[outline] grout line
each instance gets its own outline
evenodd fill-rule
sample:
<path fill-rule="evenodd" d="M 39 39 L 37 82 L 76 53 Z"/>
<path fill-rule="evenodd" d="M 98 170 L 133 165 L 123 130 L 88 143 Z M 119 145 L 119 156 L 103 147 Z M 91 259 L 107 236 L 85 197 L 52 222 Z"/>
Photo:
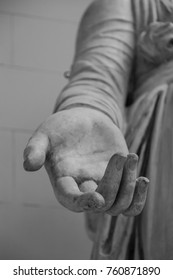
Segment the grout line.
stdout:
<path fill-rule="evenodd" d="M 65 23 L 69 24 L 78 25 L 80 21 L 80 17 L 79 20 L 72 20 L 60 18 L 58 19 L 59 18 L 46 17 L 38 15 L 33 15 L 25 13 L 19 12 L 8 12 L 0 10 L 0 14 L 15 16 L 28 18 L 42 20 L 47 21 L 58 22 Z M 81 15 L 82 17 L 82 12 Z"/>
<path fill-rule="evenodd" d="M 1 206 L 16 207 L 32 208 L 41 209 L 49 209 L 68 210 L 64 208 L 59 205 L 57 201 L 57 206 L 53 205 L 50 205 L 46 204 L 48 205 L 44 204 L 46 205 L 35 203 L 24 202 L 20 202 L 12 201 L 13 202 L 7 201 L 1 201 L 0 199 L 0 208 Z"/>
<path fill-rule="evenodd" d="M 33 130 L 31 129 L 18 128 L 10 127 L 0 126 L 0 131 L 8 131 L 14 133 L 25 133 L 30 134 L 34 132 L 34 128 Z"/>
<path fill-rule="evenodd" d="M 14 131 L 11 131 L 11 152 L 12 160 L 11 158 L 12 172 L 12 201 L 16 201 L 17 197 L 16 199 L 16 192 L 17 194 L 16 189 L 17 185 L 16 184 L 16 148 L 15 133 Z"/>
<path fill-rule="evenodd" d="M 15 59 L 14 54 L 15 51 L 14 46 L 14 34 L 15 30 L 14 23 L 14 16 L 10 15 L 9 14 L 10 18 L 10 65 L 13 65 L 14 63 L 14 57 Z"/>
<path fill-rule="evenodd" d="M 63 77 L 64 77 L 63 71 L 57 70 L 52 70 L 39 68 L 27 66 L 23 66 L 10 64 L 4 63 L 0 63 L 0 67 L 3 67 L 7 69 L 12 69 L 12 70 L 14 69 L 22 71 L 36 72 L 50 74 L 57 74 Z"/>

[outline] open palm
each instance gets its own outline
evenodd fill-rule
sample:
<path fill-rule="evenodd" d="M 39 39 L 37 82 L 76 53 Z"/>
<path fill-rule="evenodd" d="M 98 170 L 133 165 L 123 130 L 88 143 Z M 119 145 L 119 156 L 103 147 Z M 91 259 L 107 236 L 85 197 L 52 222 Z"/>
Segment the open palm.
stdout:
<path fill-rule="evenodd" d="M 86 108 L 76 108 L 56 113 L 49 117 L 36 131 L 29 141 L 24 153 L 25 160 L 24 165 L 25 169 L 29 171 L 35 171 L 45 165 L 56 196 L 59 202 L 72 211 L 85 211 L 90 210 L 97 211 L 106 211 L 112 215 L 116 215 L 122 212 L 131 215 L 138 213 L 143 207 L 145 201 L 147 189 L 147 182 L 146 178 L 140 178 L 136 182 L 137 164 L 137 156 L 133 154 L 128 155 L 128 151 L 125 140 L 121 132 L 106 115 L 98 111 Z M 138 209 L 136 213 L 133 208 Z"/>

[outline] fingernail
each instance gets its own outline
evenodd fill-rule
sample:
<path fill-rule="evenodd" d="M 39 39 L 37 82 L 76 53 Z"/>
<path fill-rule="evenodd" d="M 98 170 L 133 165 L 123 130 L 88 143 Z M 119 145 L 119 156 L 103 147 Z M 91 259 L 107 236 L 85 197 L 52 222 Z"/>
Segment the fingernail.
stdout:
<path fill-rule="evenodd" d="M 149 180 L 145 177 L 139 177 L 137 180 L 140 191 L 140 193 L 145 193 L 148 188 Z"/>
<path fill-rule="evenodd" d="M 138 159 L 137 155 L 133 154 L 129 154 L 128 157 L 128 163 L 129 169 L 133 171 L 134 170 L 136 169 L 137 165 Z"/>
<path fill-rule="evenodd" d="M 147 184 L 150 182 L 148 178 L 144 177 L 140 177 L 135 180 L 138 182 L 138 183 L 146 185 Z"/>
<path fill-rule="evenodd" d="M 123 169 L 124 164 L 126 160 L 126 158 L 125 157 L 121 155 L 117 155 L 116 163 L 116 167 L 118 171 L 119 170 Z"/>

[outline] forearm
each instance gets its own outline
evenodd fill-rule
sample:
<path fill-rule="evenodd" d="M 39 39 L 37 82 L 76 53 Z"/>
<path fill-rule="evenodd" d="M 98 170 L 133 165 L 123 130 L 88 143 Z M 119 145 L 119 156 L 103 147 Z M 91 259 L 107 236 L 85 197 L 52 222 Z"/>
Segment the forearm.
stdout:
<path fill-rule="evenodd" d="M 123 123 L 122 116 L 124 101 L 126 97 L 134 50 L 134 30 L 133 17 L 130 0 L 97 0 L 88 9 L 84 15 L 80 25 L 76 45 L 76 52 L 72 68 L 68 85 L 64 88 L 59 97 L 56 104 L 55 111 L 62 110 L 75 106 L 89 106 L 105 113 L 121 128 Z"/>

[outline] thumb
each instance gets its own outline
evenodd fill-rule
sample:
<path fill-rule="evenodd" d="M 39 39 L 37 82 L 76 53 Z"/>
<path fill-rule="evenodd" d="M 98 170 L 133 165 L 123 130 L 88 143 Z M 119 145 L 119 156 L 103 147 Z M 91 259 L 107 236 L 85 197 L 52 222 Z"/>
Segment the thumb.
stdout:
<path fill-rule="evenodd" d="M 46 155 L 48 149 L 49 143 L 48 136 L 42 132 L 38 131 L 36 131 L 32 136 L 28 142 L 28 143 L 24 151 L 24 161 L 23 165 L 25 170 L 28 171 L 35 171 L 41 168 L 43 165 L 45 161 Z"/>

